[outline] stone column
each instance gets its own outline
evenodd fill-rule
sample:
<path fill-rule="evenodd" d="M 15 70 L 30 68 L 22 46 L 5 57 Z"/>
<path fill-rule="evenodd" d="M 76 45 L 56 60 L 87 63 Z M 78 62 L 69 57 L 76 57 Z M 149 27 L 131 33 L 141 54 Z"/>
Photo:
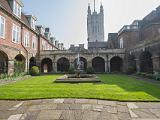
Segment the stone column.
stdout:
<path fill-rule="evenodd" d="M 92 67 L 94 67 L 92 65 L 92 61 L 90 60 L 88 60 L 87 63 L 87 68 Z"/>
<path fill-rule="evenodd" d="M 159 71 L 160 67 L 160 60 L 159 56 L 154 56 L 156 57 L 152 57 L 153 67 L 153 72 L 157 72 L 158 69 Z"/>
<path fill-rule="evenodd" d="M 29 73 L 29 62 L 28 57 L 25 62 L 25 72 Z"/>
<path fill-rule="evenodd" d="M 38 60 L 36 60 L 36 66 L 38 66 L 41 73 L 42 69 L 41 66 L 41 62 L 38 58 Z"/>
<path fill-rule="evenodd" d="M 138 59 L 136 59 L 136 68 L 137 72 L 140 72 L 140 60 Z"/>
<path fill-rule="evenodd" d="M 111 70 L 110 61 L 108 61 L 108 71 L 110 74 Z"/>
<path fill-rule="evenodd" d="M 108 70 L 108 61 L 105 61 L 105 71 L 107 74 Z"/>
<path fill-rule="evenodd" d="M 57 62 L 53 62 L 53 72 L 56 73 L 57 73 Z"/>
<path fill-rule="evenodd" d="M 8 60 L 8 74 L 11 75 L 14 73 L 14 60 Z"/>

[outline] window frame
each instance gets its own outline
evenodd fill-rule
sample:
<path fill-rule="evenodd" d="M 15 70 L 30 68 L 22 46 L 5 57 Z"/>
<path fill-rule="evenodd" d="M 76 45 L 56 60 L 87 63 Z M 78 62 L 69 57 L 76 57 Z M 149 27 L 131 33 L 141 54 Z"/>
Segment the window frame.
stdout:
<path fill-rule="evenodd" d="M 22 6 L 19 4 L 14 0 L 13 5 L 13 12 L 17 17 L 21 18 L 22 10 Z"/>
<path fill-rule="evenodd" d="M 0 38 L 5 39 L 6 35 L 6 21 L 5 17 L 4 17 L 0 15 Z M 1 29 L 3 23 L 3 35 L 1 37 L 1 31 L 2 33 Z M 2 18 L 4 20 L 2 24 Z"/>
<path fill-rule="evenodd" d="M 30 47 L 30 35 L 28 31 L 24 31 L 23 43 L 25 47 Z"/>
<path fill-rule="evenodd" d="M 12 42 L 15 43 L 20 44 L 21 40 L 21 27 L 20 27 L 17 25 L 13 23 L 12 28 Z M 15 37 L 15 38 L 14 39 L 14 37 Z"/>
<path fill-rule="evenodd" d="M 37 40 L 36 36 L 32 36 L 32 49 L 37 49 L 36 46 L 37 42 L 35 41 Z M 33 46 L 34 43 L 34 48 Z"/>

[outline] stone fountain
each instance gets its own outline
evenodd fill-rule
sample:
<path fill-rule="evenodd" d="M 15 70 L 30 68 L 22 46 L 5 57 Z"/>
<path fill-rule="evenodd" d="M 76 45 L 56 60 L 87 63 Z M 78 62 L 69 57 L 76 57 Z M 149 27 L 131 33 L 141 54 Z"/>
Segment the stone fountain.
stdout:
<path fill-rule="evenodd" d="M 55 80 L 57 81 L 54 82 L 59 83 L 94 83 L 101 82 L 101 80 L 99 80 L 99 78 L 95 75 L 86 74 L 82 74 L 84 70 L 84 63 L 83 65 L 80 59 L 80 55 L 79 52 L 77 56 L 76 67 L 75 74 L 67 74 Z"/>

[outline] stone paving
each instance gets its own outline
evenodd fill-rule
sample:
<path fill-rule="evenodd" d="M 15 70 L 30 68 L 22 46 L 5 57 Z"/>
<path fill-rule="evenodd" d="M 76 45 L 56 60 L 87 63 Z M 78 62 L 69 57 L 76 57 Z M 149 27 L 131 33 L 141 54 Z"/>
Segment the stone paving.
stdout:
<path fill-rule="evenodd" d="M 50 99 L 46 100 L 40 100 L 18 101 L 0 101 L 0 120 L 160 120 L 160 103 L 138 102 L 126 102 L 108 101 L 102 100 L 82 99 Z"/>

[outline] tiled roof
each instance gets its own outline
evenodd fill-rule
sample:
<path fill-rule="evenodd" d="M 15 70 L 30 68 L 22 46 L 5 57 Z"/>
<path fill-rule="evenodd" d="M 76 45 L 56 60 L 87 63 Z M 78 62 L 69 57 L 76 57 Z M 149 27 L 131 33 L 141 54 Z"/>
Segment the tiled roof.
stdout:
<path fill-rule="evenodd" d="M 9 0 L 0 0 L 0 4 L 5 10 L 11 14 L 13 14 L 12 8 L 11 7 L 8 1 Z M 29 22 L 23 12 L 21 16 L 21 21 L 27 26 L 31 28 L 30 24 L 29 23 Z"/>
<path fill-rule="evenodd" d="M 10 5 L 9 4 L 8 0 L 0 0 L 0 5 L 10 13 L 12 13 L 12 10 Z"/>
<path fill-rule="evenodd" d="M 22 20 L 25 24 L 26 25 L 30 27 L 29 21 L 28 21 L 26 17 L 22 12 L 21 18 Z"/>

